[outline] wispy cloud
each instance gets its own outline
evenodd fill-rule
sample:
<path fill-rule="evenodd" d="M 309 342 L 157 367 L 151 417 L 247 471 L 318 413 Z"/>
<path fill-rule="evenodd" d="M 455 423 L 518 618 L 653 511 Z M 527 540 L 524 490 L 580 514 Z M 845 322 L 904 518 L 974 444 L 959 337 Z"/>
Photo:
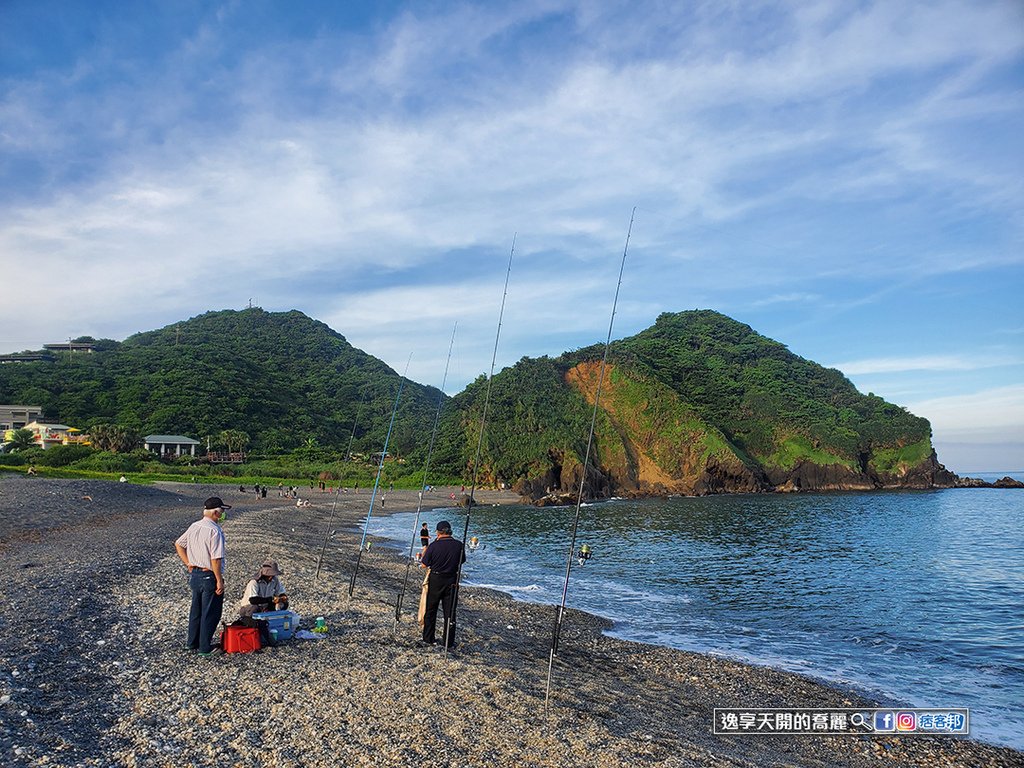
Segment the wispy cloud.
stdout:
<path fill-rule="evenodd" d="M 884 374 L 898 372 L 925 371 L 942 372 L 968 371 L 1024 364 L 1024 356 L 1019 355 L 1001 356 L 975 356 L 937 355 L 935 356 L 923 356 L 875 358 L 835 363 L 829 365 L 849 375 L 861 375 Z"/>
<path fill-rule="evenodd" d="M 813 303 L 820 302 L 822 297 L 816 294 L 802 293 L 788 293 L 784 294 L 776 294 L 754 301 L 751 306 L 758 308 L 781 304 L 801 303 Z"/>
<path fill-rule="evenodd" d="M 977 443 L 1010 442 L 1019 444 L 1024 442 L 1024 386 L 1018 385 L 989 389 L 966 395 L 935 398 L 908 404 L 908 408 L 914 413 L 928 418 L 935 433 L 941 432 L 944 441 Z"/>
<path fill-rule="evenodd" d="M 757 10 L 735 3 L 654 4 L 535 1 L 515 4 L 404 6 L 359 28 L 329 14 L 300 35 L 253 28 L 247 4 L 226 5 L 176 23 L 180 38 L 153 40 L 154 54 L 127 57 L 117 34 L 69 54 L 71 64 L 4 78 L 0 92 L 1 260 L 10 284 L 33 284 L 44 274 L 50 306 L 0 305 L 0 325 L 19 348 L 83 333 L 118 337 L 212 308 L 244 306 L 251 296 L 268 309 L 302 308 L 394 366 L 403 365 L 409 348 L 443 348 L 454 319 L 462 319 L 468 377 L 486 368 L 504 261 L 501 251 L 516 230 L 523 244 L 506 326 L 506 361 L 601 340 L 630 208 L 640 205 L 617 328 L 625 334 L 649 324 L 660 309 L 729 305 L 794 316 L 791 326 L 804 336 L 828 330 L 856 342 L 855 311 L 912 291 L 937 273 L 1021 265 L 1019 142 L 997 126 L 1020 118 L 1021 9 L 1007 2 L 766 3 Z M 846 349 L 845 373 L 974 370 L 998 363 L 923 349 L 902 360 L 873 358 L 869 346 Z M 434 359 L 414 373 L 429 381 Z"/>

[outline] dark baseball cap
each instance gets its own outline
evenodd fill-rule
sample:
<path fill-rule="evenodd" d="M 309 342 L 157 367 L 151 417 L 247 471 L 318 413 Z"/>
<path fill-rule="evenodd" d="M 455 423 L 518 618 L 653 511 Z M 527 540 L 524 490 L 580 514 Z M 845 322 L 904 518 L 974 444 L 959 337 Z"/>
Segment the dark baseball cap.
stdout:
<path fill-rule="evenodd" d="M 451 524 L 447 521 L 439 521 L 436 526 L 436 532 L 451 533 L 452 531 Z"/>
<path fill-rule="evenodd" d="M 210 510 L 218 508 L 225 509 L 230 509 L 231 506 L 223 502 L 220 497 L 210 497 L 205 501 L 204 510 Z"/>

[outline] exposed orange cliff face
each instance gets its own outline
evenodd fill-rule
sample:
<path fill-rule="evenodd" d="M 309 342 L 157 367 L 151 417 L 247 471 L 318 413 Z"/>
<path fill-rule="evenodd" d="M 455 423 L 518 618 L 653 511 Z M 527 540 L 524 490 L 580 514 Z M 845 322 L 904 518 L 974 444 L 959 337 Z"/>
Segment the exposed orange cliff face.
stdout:
<path fill-rule="evenodd" d="M 709 493 L 762 491 L 770 487 L 761 474 L 744 463 L 718 430 L 705 423 L 682 402 L 676 393 L 656 382 L 637 380 L 612 364 L 604 369 L 596 438 L 596 462 L 615 492 L 638 495 L 667 494 L 703 495 Z M 582 362 L 566 372 L 566 383 L 581 393 L 591 407 L 596 400 L 600 362 Z"/>
<path fill-rule="evenodd" d="M 674 391 L 659 381 L 609 363 L 601 380 L 600 403 L 584 496 L 592 499 L 612 496 L 697 495 L 782 491 L 861 490 L 888 487 L 934 487 L 952 484 L 933 456 L 898 477 L 879 474 L 867 467 L 858 469 L 838 464 L 821 464 L 799 460 L 787 469 L 766 467 L 736 446 L 718 429 L 704 420 Z M 551 448 L 536 466 L 536 474 L 517 483 L 516 490 L 528 500 L 539 503 L 569 503 L 575 500 L 581 482 L 583 455 L 566 448 Z M 567 370 L 563 381 L 582 396 L 591 408 L 596 400 L 601 362 L 586 360 Z"/>
<path fill-rule="evenodd" d="M 805 359 L 740 323 L 710 309 L 661 314 L 653 326 L 617 343 L 604 369 L 597 346 L 554 357 L 524 358 L 498 376 L 502 414 L 484 464 L 497 479 L 508 480 L 528 501 L 560 505 L 574 501 L 579 493 L 593 499 L 617 495 L 709 494 L 763 492 L 797 492 L 952 487 L 958 480 L 936 460 L 928 421 L 872 394 L 862 395 L 842 373 Z M 594 443 L 586 460 L 586 437 L 597 400 Z"/>

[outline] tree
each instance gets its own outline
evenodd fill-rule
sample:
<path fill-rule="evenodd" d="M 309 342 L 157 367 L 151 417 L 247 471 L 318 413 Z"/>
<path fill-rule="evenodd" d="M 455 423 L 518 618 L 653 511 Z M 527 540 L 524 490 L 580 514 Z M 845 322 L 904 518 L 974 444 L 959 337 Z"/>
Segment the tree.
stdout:
<path fill-rule="evenodd" d="M 94 424 L 89 431 L 89 438 L 93 447 L 101 451 L 107 451 L 111 450 L 111 437 L 112 425 L 106 424 Z"/>
<path fill-rule="evenodd" d="M 268 313 L 255 308 L 208 313 L 155 331 L 137 334 L 121 343 L 96 338 L 94 354 L 58 355 L 53 360 L 0 366 L 0 402 L 39 404 L 48 417 L 77 426 L 99 423 L 118 424 L 143 434 L 217 435 L 224 428 L 244 430 L 253 438 L 244 450 L 278 454 L 301 446 L 306 437 L 315 436 L 321 449 L 342 450 L 349 444 L 349 432 L 359 410 L 356 438 L 370 434 L 363 449 L 373 448 L 386 431 L 400 376 L 381 361 L 353 347 L 342 335 L 298 312 Z M 430 423 L 440 391 L 407 381 L 396 426 L 407 420 L 417 426 Z"/>
<path fill-rule="evenodd" d="M 111 450 L 116 453 L 127 453 L 137 448 L 141 443 L 141 437 L 135 432 L 127 427 L 115 426 L 112 431 L 112 438 L 113 446 Z"/>
<path fill-rule="evenodd" d="M 16 429 L 11 435 L 10 442 L 10 450 L 14 451 L 25 450 L 36 446 L 34 441 L 35 435 L 30 429 Z"/>
<path fill-rule="evenodd" d="M 99 450 L 117 453 L 127 453 L 138 447 L 141 442 L 141 437 L 135 432 L 125 427 L 109 424 L 96 424 L 90 430 L 89 434 L 92 445 Z"/>
<path fill-rule="evenodd" d="M 250 436 L 245 431 L 233 429 L 229 429 L 221 432 L 219 436 L 219 441 L 227 447 L 229 453 L 238 453 L 243 451 L 248 445 L 250 441 Z"/>

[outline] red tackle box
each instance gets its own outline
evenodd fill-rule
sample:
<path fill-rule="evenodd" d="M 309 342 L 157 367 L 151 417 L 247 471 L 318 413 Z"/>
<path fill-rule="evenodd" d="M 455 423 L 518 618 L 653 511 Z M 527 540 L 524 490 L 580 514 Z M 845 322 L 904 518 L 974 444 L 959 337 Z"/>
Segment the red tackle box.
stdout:
<path fill-rule="evenodd" d="M 256 628 L 237 625 L 230 625 L 225 627 L 222 633 L 222 646 L 225 653 L 247 653 L 260 650 L 261 646 L 259 632 Z"/>

